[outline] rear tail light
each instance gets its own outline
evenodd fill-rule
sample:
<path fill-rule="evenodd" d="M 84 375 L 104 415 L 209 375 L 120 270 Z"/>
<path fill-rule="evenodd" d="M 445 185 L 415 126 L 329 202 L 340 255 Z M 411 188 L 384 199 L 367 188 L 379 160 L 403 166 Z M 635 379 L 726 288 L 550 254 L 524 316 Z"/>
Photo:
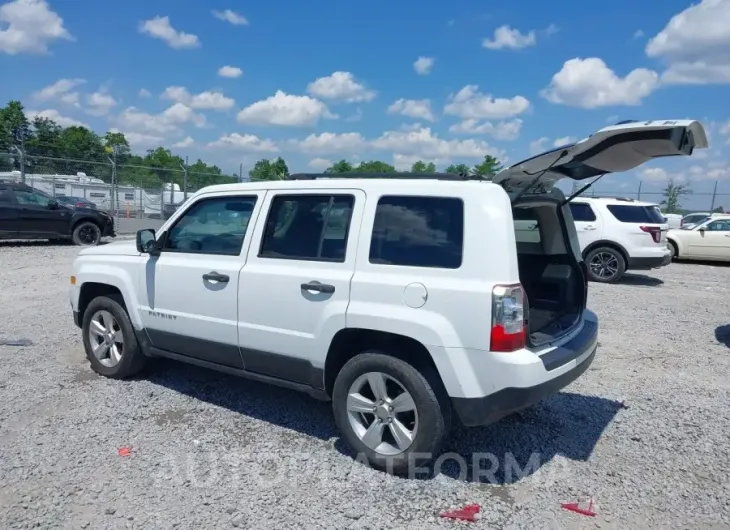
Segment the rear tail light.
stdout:
<path fill-rule="evenodd" d="M 77 202 L 76 205 L 76 207 L 82 207 L 84 206 L 83 203 L 79 202 Z"/>
<path fill-rule="evenodd" d="M 640 226 L 640 229 L 645 232 L 650 234 L 656 243 L 660 243 L 661 237 L 661 228 L 653 226 Z"/>
<path fill-rule="evenodd" d="M 526 343 L 525 302 L 525 292 L 520 284 L 513 285 L 498 285 L 493 288 L 492 295 L 492 321 L 490 345 L 490 350 L 497 352 L 511 352 L 524 348 Z"/>
<path fill-rule="evenodd" d="M 680 222 L 680 227 L 681 229 L 684 225 L 684 219 L 681 219 Z"/>

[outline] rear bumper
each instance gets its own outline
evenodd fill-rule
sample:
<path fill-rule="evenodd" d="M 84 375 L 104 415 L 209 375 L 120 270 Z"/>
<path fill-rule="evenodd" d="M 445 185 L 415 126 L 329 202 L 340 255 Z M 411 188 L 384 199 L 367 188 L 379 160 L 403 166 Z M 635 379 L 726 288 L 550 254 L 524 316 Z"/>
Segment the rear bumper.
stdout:
<path fill-rule="evenodd" d="M 597 348 L 598 323 L 586 321 L 583 330 L 566 344 L 542 356 L 541 359 L 547 378 L 532 386 L 504 388 L 490 395 L 476 398 L 451 398 L 453 408 L 463 425 L 468 427 L 488 425 L 512 413 L 526 408 L 559 391 L 574 381 L 586 371 L 594 360 Z M 559 373 L 555 377 L 549 377 L 552 371 Z M 565 371 L 565 365 L 575 364 Z"/>
<path fill-rule="evenodd" d="M 632 270 L 650 270 L 668 265 L 671 261 L 671 253 L 668 251 L 667 253 L 660 256 L 652 257 L 636 257 L 628 259 L 627 269 Z"/>

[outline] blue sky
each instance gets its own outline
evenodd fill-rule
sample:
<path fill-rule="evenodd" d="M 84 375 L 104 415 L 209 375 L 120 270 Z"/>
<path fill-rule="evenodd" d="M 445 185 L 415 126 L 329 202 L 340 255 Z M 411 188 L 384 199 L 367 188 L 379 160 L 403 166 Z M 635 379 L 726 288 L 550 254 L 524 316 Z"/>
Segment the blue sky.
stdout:
<path fill-rule="evenodd" d="M 380 159 L 405 168 L 418 159 L 433 161 L 440 167 L 459 162 L 474 163 L 491 153 L 511 164 L 561 140 L 582 138 L 602 127 L 624 119 L 699 119 L 707 126 L 712 147 L 695 158 L 652 163 L 630 174 L 606 177 L 598 189 L 629 194 L 643 181 L 643 192 L 660 190 L 670 178 L 689 183 L 696 194 L 684 202 L 697 208 L 708 206 L 715 181 L 719 181 L 716 205 L 730 202 L 730 54 L 730 0 L 639 2 L 585 2 L 562 0 L 551 2 L 466 1 L 374 2 L 363 4 L 322 0 L 315 2 L 174 1 L 170 0 L 111 2 L 84 0 L 0 0 L 0 66 L 7 76 L 0 89 L 2 100 L 21 99 L 30 113 L 40 113 L 64 124 L 80 122 L 101 133 L 114 128 L 126 133 L 136 151 L 163 145 L 182 155 L 217 163 L 229 171 L 250 167 L 258 158 L 284 156 L 292 170 L 321 169 L 336 159 Z"/>

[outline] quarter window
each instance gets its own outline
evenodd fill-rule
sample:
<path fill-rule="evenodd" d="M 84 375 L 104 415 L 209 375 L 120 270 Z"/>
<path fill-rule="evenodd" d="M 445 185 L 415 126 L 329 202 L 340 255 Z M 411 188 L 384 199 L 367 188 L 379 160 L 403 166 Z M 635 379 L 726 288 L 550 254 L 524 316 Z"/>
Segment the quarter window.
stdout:
<path fill-rule="evenodd" d="M 460 268 L 462 261 L 464 226 L 464 208 L 463 201 L 457 198 L 397 196 L 382 196 L 379 201 L 376 210 L 370 250 L 370 262 L 376 264 L 455 269 Z"/>
<path fill-rule="evenodd" d="M 595 213 L 592 209 L 590 205 L 586 203 L 575 203 L 571 202 L 569 205 L 574 221 L 585 222 L 595 221 L 596 219 Z"/>
<path fill-rule="evenodd" d="M 257 198 L 253 196 L 238 196 L 207 199 L 196 202 L 175 222 L 164 242 L 163 251 L 223 255 L 240 255 L 242 245 Z"/>
<path fill-rule="evenodd" d="M 354 197 L 350 195 L 278 195 L 272 201 L 263 237 L 259 256 L 266 258 L 344 262 L 351 218 L 354 205 Z"/>
<path fill-rule="evenodd" d="M 50 202 L 52 198 L 36 191 L 27 191 L 15 190 L 15 196 L 17 203 L 24 205 L 34 205 L 38 206 L 47 207 Z"/>

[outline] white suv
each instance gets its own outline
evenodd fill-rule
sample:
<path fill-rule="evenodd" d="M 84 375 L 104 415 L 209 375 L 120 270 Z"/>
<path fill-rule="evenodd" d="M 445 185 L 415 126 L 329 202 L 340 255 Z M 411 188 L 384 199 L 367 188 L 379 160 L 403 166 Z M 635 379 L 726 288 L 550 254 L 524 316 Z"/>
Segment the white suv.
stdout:
<path fill-rule="evenodd" d="M 620 280 L 627 270 L 648 270 L 664 266 L 671 262 L 671 252 L 667 245 L 668 224 L 657 205 L 653 203 L 621 198 L 578 197 L 570 201 L 570 207 L 578 235 L 582 254 L 588 266 L 589 277 L 592 281 L 611 283 Z"/>
<path fill-rule="evenodd" d="M 121 242 L 81 251 L 73 266 L 69 298 L 91 367 L 102 375 L 119 379 L 139 372 L 151 357 L 163 357 L 300 390 L 332 401 L 334 417 L 343 438 L 373 466 L 399 473 L 435 459 L 449 430 L 452 413 L 466 426 L 485 425 L 558 391 L 583 373 L 593 361 L 597 345 L 598 317 L 586 308 L 588 285 L 571 214 L 564 195 L 553 184 L 568 173 L 581 180 L 614 169 L 622 171 L 654 157 L 689 153 L 707 144 L 703 127 L 695 121 L 611 126 L 576 144 L 531 159 L 500 172 L 492 183 L 455 175 L 295 175 L 290 180 L 214 186 L 199 191 L 158 230 L 141 230 L 135 242 Z M 538 222 L 528 241 L 517 237 L 512 216 Z"/>

